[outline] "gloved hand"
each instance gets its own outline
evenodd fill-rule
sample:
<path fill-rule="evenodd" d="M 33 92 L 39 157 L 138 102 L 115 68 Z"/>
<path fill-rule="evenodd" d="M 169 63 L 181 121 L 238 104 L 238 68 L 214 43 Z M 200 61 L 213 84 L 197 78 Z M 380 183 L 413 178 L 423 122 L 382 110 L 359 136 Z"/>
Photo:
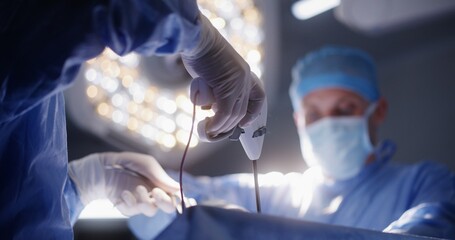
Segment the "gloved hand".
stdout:
<path fill-rule="evenodd" d="M 81 159 L 70 162 L 68 168 L 69 175 L 75 184 L 80 196 L 82 202 L 85 206 L 93 200 L 107 198 L 114 204 L 121 213 L 127 216 L 137 215 L 141 213 L 148 216 L 153 216 L 159 208 L 167 212 L 175 211 L 175 205 L 170 196 L 179 191 L 179 184 L 169 177 L 157 161 L 151 156 L 142 154 L 127 152 L 119 153 L 109 152 L 89 155 Z"/>
<path fill-rule="evenodd" d="M 182 59 L 188 71 L 193 78 L 200 77 L 211 89 L 215 99 L 214 108 L 215 114 L 207 123 L 205 127 L 207 134 L 215 137 L 220 134 L 228 132 L 238 125 L 245 126 L 257 117 L 265 99 L 265 93 L 262 84 L 257 77 L 251 72 L 247 63 L 221 35 L 211 24 L 206 17 L 200 14 L 201 25 L 202 27 L 199 43 L 193 49 L 182 52 Z M 194 102 L 195 91 L 191 91 L 191 98 Z M 199 105 L 204 104 L 196 101 Z"/>

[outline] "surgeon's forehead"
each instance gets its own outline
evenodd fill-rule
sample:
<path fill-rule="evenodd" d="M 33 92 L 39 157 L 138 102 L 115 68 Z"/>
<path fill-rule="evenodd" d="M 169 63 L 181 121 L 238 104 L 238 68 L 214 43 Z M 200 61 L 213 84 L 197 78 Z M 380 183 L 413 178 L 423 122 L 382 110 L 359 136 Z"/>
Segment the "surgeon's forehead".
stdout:
<path fill-rule="evenodd" d="M 363 105 L 368 105 L 368 101 L 358 93 L 348 89 L 340 88 L 325 88 L 319 89 L 313 91 L 309 93 L 301 99 L 301 107 L 305 108 L 308 107 L 326 107 L 335 106 L 341 103 L 346 102 L 352 102 L 357 103 Z"/>

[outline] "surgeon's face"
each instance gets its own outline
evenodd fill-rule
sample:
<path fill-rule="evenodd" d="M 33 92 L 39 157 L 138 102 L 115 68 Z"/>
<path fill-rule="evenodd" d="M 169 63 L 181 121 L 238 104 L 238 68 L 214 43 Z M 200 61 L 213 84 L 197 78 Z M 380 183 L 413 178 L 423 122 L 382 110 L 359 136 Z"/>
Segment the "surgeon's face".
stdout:
<path fill-rule="evenodd" d="M 299 111 L 294 112 L 295 123 L 299 129 L 303 128 L 323 118 L 328 117 L 357 116 L 363 116 L 370 103 L 357 93 L 349 90 L 338 88 L 328 88 L 326 89 L 321 89 L 311 92 L 302 99 Z M 369 131 L 372 142 L 375 143 L 376 135 L 376 129 L 383 121 L 385 117 L 385 113 L 387 105 L 385 101 L 382 97 L 378 102 L 375 112 L 371 116 L 369 122 Z"/>

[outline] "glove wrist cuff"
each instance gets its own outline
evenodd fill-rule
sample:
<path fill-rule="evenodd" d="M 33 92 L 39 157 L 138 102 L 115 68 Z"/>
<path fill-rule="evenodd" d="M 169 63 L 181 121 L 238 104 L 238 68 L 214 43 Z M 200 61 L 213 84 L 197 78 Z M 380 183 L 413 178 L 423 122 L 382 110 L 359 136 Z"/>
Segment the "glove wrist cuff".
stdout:
<path fill-rule="evenodd" d="M 211 23 L 209 19 L 200 13 L 199 16 L 200 28 L 199 39 L 193 48 L 186 50 L 182 52 L 182 57 L 186 59 L 195 59 L 199 58 L 204 55 L 209 51 L 210 51 L 216 41 L 220 41 L 217 38 L 222 37 Z"/>
<path fill-rule="evenodd" d="M 105 188 L 105 179 L 104 168 L 100 161 L 100 154 L 92 154 L 81 159 L 72 161 L 68 165 L 68 175 L 72 180 L 79 194 L 82 203 L 86 205 L 94 200 L 101 199 L 106 197 Z"/>

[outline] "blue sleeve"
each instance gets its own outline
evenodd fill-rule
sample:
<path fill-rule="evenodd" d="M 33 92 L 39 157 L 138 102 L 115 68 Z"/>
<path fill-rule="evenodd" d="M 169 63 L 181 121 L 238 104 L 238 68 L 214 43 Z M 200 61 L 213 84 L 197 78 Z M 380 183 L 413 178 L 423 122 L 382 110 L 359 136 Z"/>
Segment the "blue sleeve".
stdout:
<path fill-rule="evenodd" d="M 441 202 L 436 203 L 428 203 L 419 205 L 407 211 L 396 221 L 389 226 L 385 231 L 387 232 L 402 233 L 434 237 L 448 239 L 455 239 L 455 206 L 453 203 Z"/>
<path fill-rule="evenodd" d="M 68 177 L 65 185 L 64 192 L 64 197 L 68 207 L 70 216 L 71 224 L 72 225 L 74 225 L 78 218 L 78 217 L 84 208 L 84 206 L 81 201 L 78 193 L 74 184 L 72 180 Z"/>
<path fill-rule="evenodd" d="M 104 44 L 120 55 L 133 51 L 137 51 L 146 54 L 166 54 L 173 53 L 192 48 L 196 43 L 199 36 L 198 17 L 199 12 L 195 0 L 132 0 L 128 1 L 118 0 L 111 0 L 107 6 L 99 5 L 93 8 L 93 25 L 94 29 L 102 39 Z"/>
<path fill-rule="evenodd" d="M 109 47 L 117 53 L 121 55 L 134 51 L 144 54 L 163 54 L 179 52 L 193 47 L 197 42 L 199 35 L 198 10 L 196 0 L 99 0 L 35 1 L 31 0 L 17 1 L 12 0 L 1 3 L 0 11 L 0 123 L 10 121 L 15 118 L 53 94 L 66 88 L 73 80 L 83 62 L 100 54 L 105 47 Z"/>
<path fill-rule="evenodd" d="M 455 203 L 455 174 L 446 167 L 440 164 L 433 162 L 428 161 L 424 161 L 416 166 L 416 172 L 412 191 L 413 189 L 414 196 L 412 205 L 415 206 L 419 205 L 423 203 L 434 202 L 446 202 Z"/>
<path fill-rule="evenodd" d="M 407 211 L 396 221 L 391 224 L 385 231 L 405 233 L 443 238 L 455 239 L 455 175 L 443 166 L 429 162 L 425 162 L 419 166 L 419 171 L 417 177 L 414 182 L 414 187 L 413 191 L 415 195 L 411 209 Z"/>

